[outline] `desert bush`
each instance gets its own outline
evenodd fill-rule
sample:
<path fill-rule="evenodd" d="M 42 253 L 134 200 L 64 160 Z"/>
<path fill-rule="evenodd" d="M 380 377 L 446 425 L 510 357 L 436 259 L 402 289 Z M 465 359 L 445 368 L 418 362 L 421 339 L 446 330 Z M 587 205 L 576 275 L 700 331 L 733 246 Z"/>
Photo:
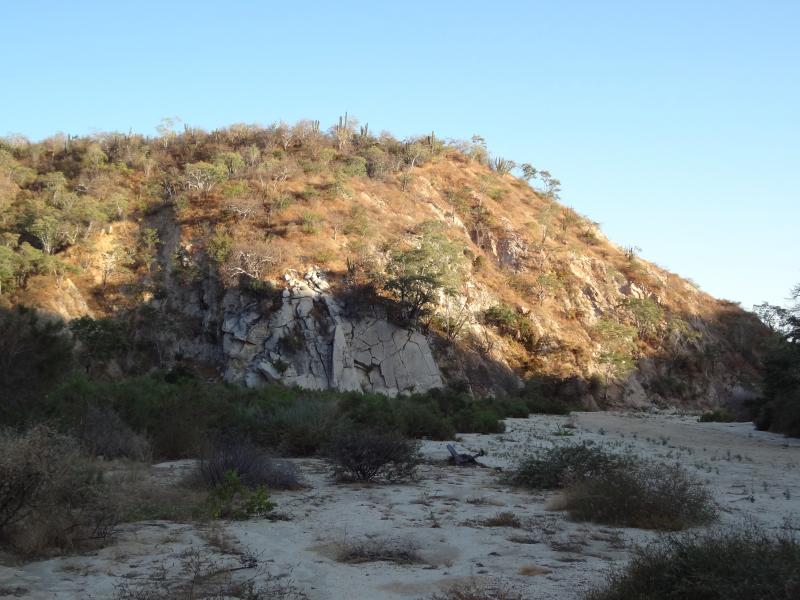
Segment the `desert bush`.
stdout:
<path fill-rule="evenodd" d="M 699 422 L 734 422 L 738 420 L 728 410 L 721 408 L 703 413 L 699 418 Z"/>
<path fill-rule="evenodd" d="M 501 420 L 503 416 L 501 412 L 491 401 L 487 402 L 477 402 L 477 401 L 453 415 L 452 420 L 455 428 L 458 432 L 467 433 L 501 433 L 505 431 L 505 425 Z"/>
<path fill-rule="evenodd" d="M 611 571 L 605 583 L 591 590 L 586 596 L 586 600 L 627 600 L 633 598 L 661 599 L 694 598 L 708 600 L 758 600 L 762 599 L 787 600 L 800 597 L 800 543 L 796 536 L 786 531 L 773 533 L 748 525 L 743 527 L 724 530 L 665 536 L 649 545 L 636 548 L 629 563 L 624 568 Z"/>
<path fill-rule="evenodd" d="M 566 415 L 571 412 L 570 406 L 566 403 L 555 398 L 529 398 L 525 400 L 530 413 L 539 414 Z"/>
<path fill-rule="evenodd" d="M 348 156 L 344 161 L 340 168 L 341 172 L 348 177 L 358 177 L 367 175 L 367 159 L 360 156 Z"/>
<path fill-rule="evenodd" d="M 142 579 L 125 578 L 115 589 L 114 600 L 211 600 L 231 599 L 250 600 L 305 600 L 307 596 L 286 579 L 272 576 L 251 553 L 243 552 L 237 556 L 239 564 L 219 560 L 208 556 L 194 546 L 182 554 L 179 565 L 161 565 Z"/>
<path fill-rule="evenodd" d="M 578 403 L 577 398 L 580 394 L 573 391 L 565 390 L 565 385 L 571 381 L 548 376 L 537 376 L 526 381 L 524 387 L 519 394 L 520 398 L 525 402 L 530 413 L 563 415 L 568 414 Z"/>
<path fill-rule="evenodd" d="M 213 519 L 227 519 L 242 520 L 250 518 L 267 516 L 275 506 L 269 499 L 266 487 L 262 485 L 250 488 L 242 482 L 238 474 L 234 470 L 225 472 L 224 479 L 211 490 L 206 502 L 206 516 Z"/>
<path fill-rule="evenodd" d="M 128 464 L 125 468 L 113 471 L 106 475 L 106 502 L 115 508 L 121 522 L 129 523 L 141 521 L 166 520 L 177 522 L 191 522 L 207 514 L 208 491 L 196 485 L 187 485 L 187 481 L 171 481 L 167 482 L 154 480 L 142 465 Z"/>
<path fill-rule="evenodd" d="M 481 524 L 487 527 L 507 527 L 518 528 L 522 526 L 520 519 L 516 515 L 516 514 L 510 511 L 503 511 L 496 514 L 481 521 Z"/>
<path fill-rule="evenodd" d="M 213 489 L 225 483 L 231 473 L 235 473 L 243 485 L 255 489 L 262 485 L 272 489 L 299 489 L 302 485 L 294 465 L 286 461 L 277 461 L 267 456 L 263 450 L 249 442 L 236 439 L 224 438 L 219 440 L 202 454 L 198 467 L 198 472 L 203 483 L 208 487 Z"/>
<path fill-rule="evenodd" d="M 679 466 L 642 461 L 636 461 L 574 479 L 563 492 L 559 508 L 566 509 L 572 518 L 611 525 L 670 531 L 675 531 L 712 522 L 717 516 L 717 510 L 710 493 Z"/>
<path fill-rule="evenodd" d="M 326 454 L 332 463 L 335 476 L 341 481 L 372 481 L 378 479 L 397 481 L 412 477 L 419 462 L 418 443 L 408 439 L 395 431 L 367 430 L 358 430 L 351 426 L 344 425 L 339 427 L 333 434 L 327 445 Z"/>
<path fill-rule="evenodd" d="M 327 439 L 333 419 L 333 402 L 307 397 L 301 397 L 290 404 L 276 409 L 268 422 L 272 444 L 285 456 L 310 456 L 318 453 Z"/>
<path fill-rule="evenodd" d="M 505 480 L 508 484 L 533 489 L 553 489 L 562 487 L 571 481 L 589 479 L 609 470 L 629 464 L 631 459 L 609 453 L 597 446 L 582 443 L 556 446 L 538 452 L 523 459 L 518 466 L 506 475 Z"/>
<path fill-rule="evenodd" d="M 50 389 L 67 371 L 73 364 L 73 347 L 62 321 L 43 317 L 35 310 L 19 306 L 12 310 L 0 309 L 0 405 L 0 422 L 7 423 L 22 421 L 36 406 L 32 401 Z"/>
<path fill-rule="evenodd" d="M 397 405 L 397 415 L 400 430 L 406 435 L 412 438 L 419 439 L 425 438 L 441 440 L 455 438 L 456 432 L 451 419 L 441 414 L 437 407 L 427 403 L 420 403 L 410 400 Z"/>
<path fill-rule="evenodd" d="M 73 433 L 81 444 L 90 454 L 108 459 L 125 458 L 142 462 L 149 462 L 152 458 L 152 450 L 149 440 L 144 436 L 132 430 L 112 408 L 90 405 L 82 421 Z"/>
<path fill-rule="evenodd" d="M 307 234 L 317 234 L 324 219 L 320 214 L 309 211 L 305 211 L 300 215 L 300 220 L 302 231 Z"/>
<path fill-rule="evenodd" d="M 3 432 L 0 436 L 0 539 L 18 551 L 28 554 L 40 553 L 50 548 L 73 549 L 85 544 L 106 539 L 112 535 L 118 518 L 113 506 L 106 503 L 100 467 L 82 452 L 76 440 L 44 426 L 37 426 L 23 433 Z"/>
<path fill-rule="evenodd" d="M 356 564 L 372 562 L 390 562 L 398 564 L 413 564 L 422 562 L 418 552 L 418 548 L 413 541 L 405 539 L 399 539 L 376 536 L 377 537 L 367 537 L 356 540 L 349 538 L 337 544 L 335 555 L 337 561 L 345 563 Z"/>
<path fill-rule="evenodd" d="M 523 600 L 523 596 L 509 586 L 497 580 L 480 580 L 476 579 L 471 581 L 463 583 L 459 583 L 442 592 L 436 593 L 428 597 L 428 600 Z"/>

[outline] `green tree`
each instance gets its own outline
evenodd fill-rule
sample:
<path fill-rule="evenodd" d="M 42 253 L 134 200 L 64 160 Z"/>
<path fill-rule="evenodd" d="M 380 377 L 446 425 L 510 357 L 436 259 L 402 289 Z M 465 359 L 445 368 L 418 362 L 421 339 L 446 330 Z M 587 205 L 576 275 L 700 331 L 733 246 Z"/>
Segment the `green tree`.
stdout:
<path fill-rule="evenodd" d="M 30 415 L 32 411 L 30 403 L 41 399 L 44 393 L 64 376 L 72 364 L 72 343 L 66 334 L 63 322 L 57 319 L 41 317 L 34 309 L 19 306 L 12 310 L 0 309 L 0 423 L 15 423 L 23 414 Z"/>
<path fill-rule="evenodd" d="M 120 319 L 108 318 L 94 319 L 88 316 L 84 316 L 69 322 L 69 329 L 74 338 L 78 342 L 77 353 L 83 366 L 88 374 L 97 371 L 97 367 L 116 357 L 124 357 L 127 351 L 131 350 L 131 331 L 129 323 Z"/>
<path fill-rule="evenodd" d="M 53 213 L 40 216 L 33 221 L 27 231 L 36 238 L 40 243 L 44 252 L 51 256 L 64 238 L 64 222 Z"/>
<path fill-rule="evenodd" d="M 5 292 L 13 290 L 16 286 L 16 275 L 18 263 L 18 256 L 14 250 L 4 245 L 0 245 L 0 296 Z"/>
<path fill-rule="evenodd" d="M 618 322 L 612 319 L 605 318 L 598 321 L 593 330 L 592 335 L 600 345 L 599 362 L 604 366 L 605 384 L 605 394 L 606 400 L 610 381 L 615 378 L 625 378 L 635 367 L 633 354 L 635 350 L 636 334 L 635 328 Z"/>
<path fill-rule="evenodd" d="M 89 171 L 97 171 L 108 162 L 108 157 L 98 143 L 92 143 L 87 147 L 81 160 L 83 168 Z"/>
<path fill-rule="evenodd" d="M 199 162 L 187 164 L 185 168 L 185 182 L 188 188 L 197 191 L 204 196 L 211 192 L 215 186 L 227 177 L 227 168 L 221 164 L 213 164 L 201 161 Z"/>
<path fill-rule="evenodd" d="M 29 277 L 44 272 L 46 267 L 48 255 L 30 245 L 24 241 L 17 249 L 15 276 L 16 280 L 16 286 L 22 288 L 26 286 Z"/>
<path fill-rule="evenodd" d="M 218 264 L 223 264 L 229 257 L 233 248 L 234 238 L 226 232 L 222 230 L 216 230 L 209 240 L 207 247 L 207 252 L 210 258 Z"/>
<path fill-rule="evenodd" d="M 457 290 L 460 284 L 464 260 L 462 248 L 449 240 L 443 232 L 440 223 L 429 222 L 420 226 L 421 234 L 418 247 L 394 253 L 387 266 L 387 278 L 384 288 L 398 300 L 402 318 L 414 323 L 437 302 L 440 293 L 451 294 Z"/>
<path fill-rule="evenodd" d="M 529 163 L 524 163 L 520 166 L 522 173 L 522 178 L 527 182 L 536 177 L 539 171 Z"/>
<path fill-rule="evenodd" d="M 214 161 L 214 165 L 224 171 L 228 177 L 234 177 L 244 168 L 245 162 L 242 156 L 237 152 L 232 151 L 230 152 L 224 152 L 215 156 Z"/>
<path fill-rule="evenodd" d="M 756 313 L 772 332 L 765 345 L 764 382 L 762 397 L 754 404 L 755 422 L 758 429 L 780 432 L 795 437 L 800 437 L 800 283 L 792 291 L 791 297 L 795 304 L 789 307 L 772 306 L 766 303 L 753 307 Z"/>

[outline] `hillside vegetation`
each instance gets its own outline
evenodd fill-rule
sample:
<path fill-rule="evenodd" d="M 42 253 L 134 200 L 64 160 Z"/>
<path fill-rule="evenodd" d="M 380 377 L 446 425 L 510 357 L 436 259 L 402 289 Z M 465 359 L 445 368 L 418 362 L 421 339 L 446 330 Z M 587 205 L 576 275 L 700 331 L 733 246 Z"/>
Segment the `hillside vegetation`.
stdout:
<path fill-rule="evenodd" d="M 672 404 L 715 406 L 733 400 L 741 387 L 757 384 L 758 346 L 765 332 L 756 318 L 732 303 L 714 299 L 684 279 L 638 257 L 638 248 L 619 248 L 604 237 L 597 224 L 561 203 L 559 181 L 546 171 L 490 155 L 481 139 L 445 142 L 432 134 L 401 141 L 344 117 L 326 133 L 315 120 L 265 127 L 238 125 L 208 133 L 188 126 L 178 133 L 166 122 L 158 137 L 112 133 L 76 138 L 59 134 L 37 143 L 10 137 L 0 142 L 0 306 L 29 305 L 68 321 L 79 364 L 90 378 L 114 378 L 179 367 L 214 380 L 224 376 L 222 306 L 233 288 L 263 315 L 278 310 L 286 273 L 319 272 L 351 311 L 379 305 L 393 323 L 422 332 L 430 343 L 445 384 L 474 396 L 518 394 L 521 387 L 560 382 L 553 396 L 585 406 Z M 298 351 L 299 343 L 286 336 L 280 341 L 287 352 Z"/>

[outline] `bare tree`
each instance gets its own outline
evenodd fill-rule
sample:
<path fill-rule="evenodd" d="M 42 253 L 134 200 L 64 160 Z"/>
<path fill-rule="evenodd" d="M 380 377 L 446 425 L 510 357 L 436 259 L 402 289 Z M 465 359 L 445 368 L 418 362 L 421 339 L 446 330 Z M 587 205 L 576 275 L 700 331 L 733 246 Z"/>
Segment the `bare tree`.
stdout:
<path fill-rule="evenodd" d="M 101 273 L 101 284 L 103 289 L 105 289 L 110 276 L 118 270 L 129 258 L 127 251 L 123 247 L 116 246 L 110 250 L 102 253 L 99 259 L 99 266 Z"/>
<path fill-rule="evenodd" d="M 227 267 L 226 272 L 231 279 L 235 279 L 241 276 L 245 276 L 251 279 L 260 280 L 267 266 L 273 264 L 277 264 L 278 260 L 272 253 L 266 254 L 253 251 L 248 251 L 240 250 L 237 255 L 234 263 Z"/>

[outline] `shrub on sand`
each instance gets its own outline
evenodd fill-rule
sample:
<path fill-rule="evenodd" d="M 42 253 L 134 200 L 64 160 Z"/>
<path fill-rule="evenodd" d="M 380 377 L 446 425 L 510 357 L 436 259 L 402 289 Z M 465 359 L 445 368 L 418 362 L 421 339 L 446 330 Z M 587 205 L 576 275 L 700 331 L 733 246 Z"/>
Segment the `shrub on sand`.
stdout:
<path fill-rule="evenodd" d="M 413 476 L 419 461 L 418 442 L 406 438 L 394 431 L 369 430 L 357 430 L 351 427 L 343 426 L 333 433 L 327 447 L 326 453 L 333 465 L 334 474 L 341 481 L 372 481 L 378 479 L 393 481 L 407 479 Z"/>
<path fill-rule="evenodd" d="M 733 529 L 665 536 L 649 545 L 635 548 L 631 561 L 624 568 L 612 571 L 604 584 L 595 588 L 586 595 L 586 600 L 626 600 L 634 598 L 646 598 L 650 600 L 669 600 L 679 598 L 701 598 L 705 600 L 788 600 L 800 597 L 800 540 L 788 530 L 776 533 L 769 532 L 752 525 Z"/>

